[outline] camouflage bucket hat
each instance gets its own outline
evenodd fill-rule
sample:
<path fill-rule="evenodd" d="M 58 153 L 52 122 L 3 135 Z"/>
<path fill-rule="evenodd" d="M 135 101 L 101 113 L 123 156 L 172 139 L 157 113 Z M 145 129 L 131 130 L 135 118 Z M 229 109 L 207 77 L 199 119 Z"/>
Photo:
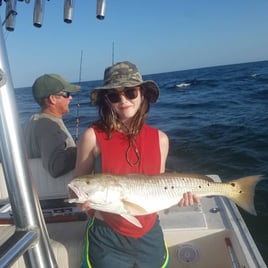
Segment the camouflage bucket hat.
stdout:
<path fill-rule="evenodd" d="M 104 76 L 104 86 L 95 88 L 90 92 L 90 97 L 92 105 L 98 105 L 100 100 L 109 89 L 122 89 L 126 87 L 142 86 L 144 93 L 144 97 L 148 98 L 149 102 L 154 103 L 156 102 L 159 96 L 159 87 L 155 82 L 151 80 L 143 81 L 142 77 L 139 71 L 135 65 L 127 61 L 117 63 L 112 66 L 105 69 Z"/>

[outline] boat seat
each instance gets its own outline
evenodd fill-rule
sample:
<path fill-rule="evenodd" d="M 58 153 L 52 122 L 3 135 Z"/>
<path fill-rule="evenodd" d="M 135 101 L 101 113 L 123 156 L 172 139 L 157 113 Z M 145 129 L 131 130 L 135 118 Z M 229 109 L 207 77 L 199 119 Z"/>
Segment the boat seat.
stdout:
<path fill-rule="evenodd" d="M 29 164 L 32 175 L 36 184 L 35 186 L 37 190 L 40 199 L 49 199 L 66 198 L 68 194 L 67 189 L 67 184 L 71 181 L 73 177 L 73 173 L 72 171 L 64 175 L 60 176 L 56 178 L 53 178 L 43 167 L 41 159 L 29 159 Z"/>
<path fill-rule="evenodd" d="M 51 241 L 51 246 L 54 253 L 55 258 L 59 268 L 79 268 L 82 258 L 83 247 L 83 243 L 87 221 L 76 221 L 74 222 L 53 223 L 47 224 L 48 231 Z M 10 225 L 2 225 L 0 228 L 0 244 L 13 234 L 15 227 Z M 22 255 L 10 268 L 26 268 Z"/>
<path fill-rule="evenodd" d="M 29 159 L 28 161 L 29 165 L 38 195 L 40 200 L 66 198 L 68 193 L 67 192 L 67 185 L 73 177 L 72 171 L 62 176 L 55 178 L 52 177 L 43 167 L 41 159 Z M 2 163 L 0 163 L 0 200 L 2 201 L 8 199 L 8 193 L 6 187 L 5 179 L 3 170 Z"/>

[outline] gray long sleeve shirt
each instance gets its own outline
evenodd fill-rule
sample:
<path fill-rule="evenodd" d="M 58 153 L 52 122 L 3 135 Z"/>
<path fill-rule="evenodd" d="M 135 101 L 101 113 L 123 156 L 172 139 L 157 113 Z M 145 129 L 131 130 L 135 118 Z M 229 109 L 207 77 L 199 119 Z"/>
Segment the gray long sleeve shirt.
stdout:
<path fill-rule="evenodd" d="M 67 129 L 62 119 L 53 116 L 45 113 L 39 113 L 34 115 L 25 123 L 24 128 L 25 140 L 27 149 L 28 157 L 31 158 L 42 158 L 43 167 L 54 177 L 58 177 L 70 171 L 75 168 L 76 154 L 76 146 L 74 141 L 71 135 Z"/>

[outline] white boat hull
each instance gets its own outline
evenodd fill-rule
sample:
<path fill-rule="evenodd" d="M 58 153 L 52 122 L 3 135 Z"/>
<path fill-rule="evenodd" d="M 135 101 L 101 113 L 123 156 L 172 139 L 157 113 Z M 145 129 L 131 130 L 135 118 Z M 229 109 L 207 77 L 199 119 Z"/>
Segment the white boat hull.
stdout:
<path fill-rule="evenodd" d="M 174 207 L 166 211 L 160 212 L 160 221 L 164 231 L 165 239 L 169 248 L 170 260 L 169 268 L 185 267 L 186 268 L 196 267 L 201 268 L 208 268 L 212 267 L 223 268 L 245 267 L 249 268 L 266 267 L 264 262 L 236 206 L 230 201 L 222 197 L 202 197 L 200 206 L 195 205 L 191 207 Z M 51 240 L 51 245 L 59 268 L 73 268 L 80 267 L 81 255 L 83 251 L 83 246 L 84 232 L 87 222 L 80 217 L 74 217 L 75 221 L 70 217 L 79 212 L 75 208 L 71 212 L 69 208 L 61 209 L 44 210 L 44 213 L 51 213 L 50 222 L 46 224 Z M 67 183 L 72 178 L 71 174 L 56 180 L 49 177 L 37 160 L 34 160 L 29 162 L 32 167 L 33 176 L 36 180 L 35 185 L 41 199 L 45 199 L 62 198 L 67 195 Z M 15 231 L 14 226 L 7 224 L 0 224 L 0 245 Z M 13 264 L 12 268 L 21 268 L 25 267 L 23 258 L 21 257 Z M 3 174 L 0 173 L 0 182 L 1 188 L 3 191 Z M 0 197 L 3 201 L 6 197 L 2 190 Z M 213 174 L 212 178 L 217 181 L 221 179 Z M 57 187 L 50 186 L 56 181 Z"/>

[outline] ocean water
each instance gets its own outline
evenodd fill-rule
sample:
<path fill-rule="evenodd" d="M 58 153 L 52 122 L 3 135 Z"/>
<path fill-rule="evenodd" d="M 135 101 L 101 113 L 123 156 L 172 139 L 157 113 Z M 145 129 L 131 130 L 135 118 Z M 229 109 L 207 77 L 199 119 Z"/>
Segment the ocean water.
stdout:
<path fill-rule="evenodd" d="M 166 132 L 170 139 L 170 150 L 166 168 L 170 171 L 209 174 L 218 174 L 224 181 L 250 175 L 262 174 L 265 179 L 256 186 L 255 206 L 259 216 L 252 216 L 240 210 L 245 221 L 266 263 L 268 264 L 268 121 L 268 61 L 257 62 L 164 73 L 143 76 L 145 80 L 152 79 L 158 83 L 161 90 L 160 97 L 157 103 L 151 105 L 150 112 L 146 122 Z M 78 139 L 83 132 L 97 117 L 97 111 L 95 107 L 90 106 L 88 93 L 91 88 L 101 85 L 103 81 L 86 81 L 80 83 L 82 87 L 81 92 L 73 96 L 70 108 L 70 112 L 64 119 L 71 133 Z M 22 123 L 33 113 L 39 110 L 31 95 L 31 88 L 19 88 L 15 90 L 20 119 Z M 77 125 L 76 118 L 80 118 Z"/>

